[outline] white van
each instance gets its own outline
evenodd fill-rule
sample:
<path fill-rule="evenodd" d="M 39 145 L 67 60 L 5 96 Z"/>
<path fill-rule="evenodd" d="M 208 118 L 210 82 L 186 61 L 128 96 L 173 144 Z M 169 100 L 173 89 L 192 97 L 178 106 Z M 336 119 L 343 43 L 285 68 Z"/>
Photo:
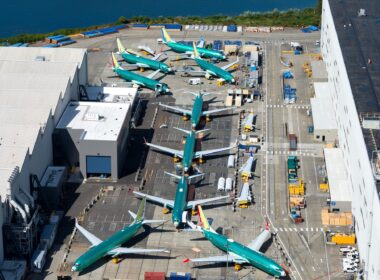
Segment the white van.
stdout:
<path fill-rule="evenodd" d="M 188 82 L 189 84 L 190 85 L 197 85 L 201 84 L 201 79 L 199 78 L 191 78 L 191 80 L 190 78 Z"/>

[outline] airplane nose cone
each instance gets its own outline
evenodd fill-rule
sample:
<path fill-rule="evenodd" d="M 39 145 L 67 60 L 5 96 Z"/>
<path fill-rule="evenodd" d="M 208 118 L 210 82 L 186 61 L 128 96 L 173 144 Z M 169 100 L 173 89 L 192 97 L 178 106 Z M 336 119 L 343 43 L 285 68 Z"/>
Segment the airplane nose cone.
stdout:
<path fill-rule="evenodd" d="M 74 265 L 71 269 L 72 272 L 75 272 L 77 269 Z"/>
<path fill-rule="evenodd" d="M 235 79 L 234 78 L 230 80 L 232 81 L 230 82 L 235 83 Z"/>
<path fill-rule="evenodd" d="M 286 276 L 286 272 L 284 271 L 281 272 L 281 277 L 285 277 Z"/>
<path fill-rule="evenodd" d="M 175 227 L 178 227 L 179 223 L 178 221 L 174 221 L 174 223 L 173 223 Z"/>

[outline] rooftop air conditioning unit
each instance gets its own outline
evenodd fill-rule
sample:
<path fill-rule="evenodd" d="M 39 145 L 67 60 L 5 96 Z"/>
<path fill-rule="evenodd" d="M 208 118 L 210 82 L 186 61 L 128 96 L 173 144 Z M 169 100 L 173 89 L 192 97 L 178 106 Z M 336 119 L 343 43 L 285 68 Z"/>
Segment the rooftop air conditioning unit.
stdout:
<path fill-rule="evenodd" d="M 358 12 L 358 16 L 361 17 L 367 16 L 366 11 L 365 9 L 360 9 Z"/>
<path fill-rule="evenodd" d="M 368 129 L 373 129 L 377 130 L 380 129 L 380 118 L 378 117 L 364 117 L 362 123 L 363 128 Z"/>

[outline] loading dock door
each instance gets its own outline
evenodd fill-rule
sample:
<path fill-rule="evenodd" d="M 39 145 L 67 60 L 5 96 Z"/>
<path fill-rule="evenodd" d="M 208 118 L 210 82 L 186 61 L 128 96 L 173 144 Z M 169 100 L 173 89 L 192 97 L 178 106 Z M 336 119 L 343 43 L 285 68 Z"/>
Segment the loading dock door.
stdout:
<path fill-rule="evenodd" d="M 86 161 L 87 175 L 88 177 L 95 176 L 111 176 L 111 157 L 109 156 L 86 156 Z"/>

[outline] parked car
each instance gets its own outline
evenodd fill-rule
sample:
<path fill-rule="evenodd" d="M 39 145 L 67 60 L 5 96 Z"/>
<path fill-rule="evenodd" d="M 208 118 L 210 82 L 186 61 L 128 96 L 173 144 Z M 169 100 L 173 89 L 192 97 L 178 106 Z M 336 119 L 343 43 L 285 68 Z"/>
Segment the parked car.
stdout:
<path fill-rule="evenodd" d="M 347 253 L 355 251 L 357 251 L 356 248 L 355 248 L 351 246 L 346 246 L 348 247 L 341 247 L 340 250 L 341 253 Z"/>
<path fill-rule="evenodd" d="M 353 273 L 357 271 L 357 269 L 356 268 L 346 267 L 348 268 L 344 268 L 343 271 L 346 273 Z"/>
<path fill-rule="evenodd" d="M 361 261 L 357 258 L 343 258 L 343 262 L 351 262 L 358 263 Z"/>

